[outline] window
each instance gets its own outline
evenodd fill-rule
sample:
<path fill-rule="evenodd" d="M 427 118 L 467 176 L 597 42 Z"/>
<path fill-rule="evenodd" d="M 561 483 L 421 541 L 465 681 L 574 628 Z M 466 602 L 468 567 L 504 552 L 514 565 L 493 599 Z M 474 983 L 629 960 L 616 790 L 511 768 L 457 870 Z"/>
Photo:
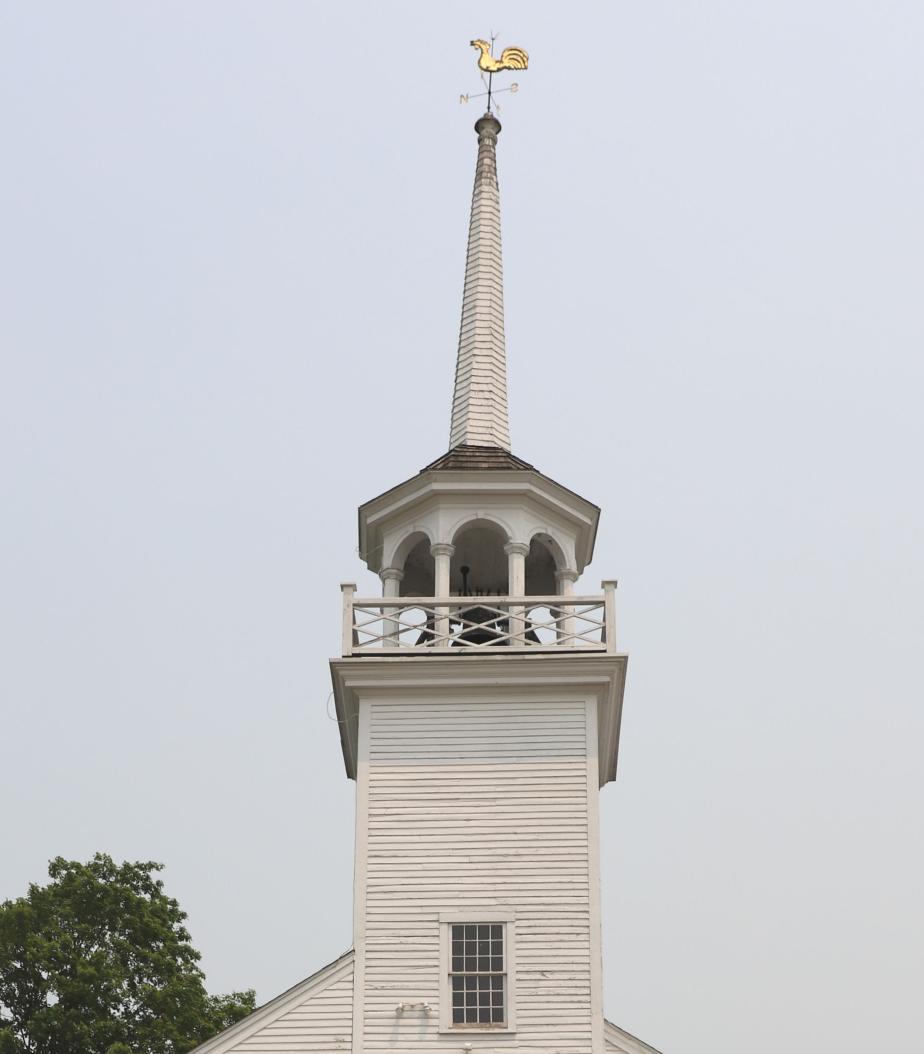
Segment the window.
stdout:
<path fill-rule="evenodd" d="M 512 1033 L 515 1029 L 513 979 L 515 975 L 513 934 L 515 922 L 513 912 L 493 910 L 481 915 L 463 915 L 456 913 L 440 913 L 443 974 L 440 1004 L 440 1029 L 444 1032 L 487 1029 Z"/>
<path fill-rule="evenodd" d="M 451 924 L 451 969 L 452 1025 L 505 1025 L 506 983 L 503 923 Z"/>

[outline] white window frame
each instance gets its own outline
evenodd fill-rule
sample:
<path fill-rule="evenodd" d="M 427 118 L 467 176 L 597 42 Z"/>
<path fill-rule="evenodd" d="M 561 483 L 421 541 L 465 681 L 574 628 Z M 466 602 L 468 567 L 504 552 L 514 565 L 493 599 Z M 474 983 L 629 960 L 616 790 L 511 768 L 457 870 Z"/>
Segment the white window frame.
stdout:
<path fill-rule="evenodd" d="M 439 913 L 440 939 L 440 966 L 439 1033 L 444 1034 L 511 1034 L 516 1032 L 516 975 L 515 936 L 516 912 L 509 909 L 474 909 L 463 912 L 443 912 Z M 502 923 L 504 927 L 506 989 L 505 994 L 505 1012 L 506 1020 L 504 1024 L 454 1024 L 452 1018 L 451 957 L 451 925 L 456 924 L 479 924 Z"/>

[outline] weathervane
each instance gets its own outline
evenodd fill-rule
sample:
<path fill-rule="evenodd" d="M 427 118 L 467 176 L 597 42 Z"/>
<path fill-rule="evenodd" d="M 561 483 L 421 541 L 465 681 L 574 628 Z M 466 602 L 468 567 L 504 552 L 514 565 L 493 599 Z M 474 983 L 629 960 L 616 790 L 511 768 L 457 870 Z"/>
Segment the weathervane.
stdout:
<path fill-rule="evenodd" d="M 478 67 L 482 72 L 482 81 L 488 90 L 474 95 L 464 94 L 460 95 L 460 103 L 467 103 L 470 99 L 487 96 L 487 113 L 492 112 L 492 97 L 500 92 L 506 91 L 517 93 L 519 85 L 515 82 L 505 88 L 493 90 L 493 75 L 498 72 L 509 70 L 525 70 L 528 66 L 528 53 L 520 47 L 508 47 L 503 50 L 499 58 L 493 58 L 493 45 L 497 35 L 492 33 L 490 43 L 482 38 L 470 41 L 471 46 L 479 50 Z M 488 74 L 485 82 L 484 73 Z"/>

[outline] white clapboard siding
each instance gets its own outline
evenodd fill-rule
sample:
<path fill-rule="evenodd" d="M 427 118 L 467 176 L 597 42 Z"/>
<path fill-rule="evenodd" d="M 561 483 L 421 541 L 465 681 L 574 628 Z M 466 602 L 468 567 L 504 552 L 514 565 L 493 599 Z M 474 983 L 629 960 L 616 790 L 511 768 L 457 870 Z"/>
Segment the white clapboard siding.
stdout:
<path fill-rule="evenodd" d="M 479 922 L 479 911 L 515 911 L 515 955 L 516 1049 L 593 1054 L 592 928 L 596 923 L 591 880 L 591 839 L 596 837 L 589 811 L 589 789 L 596 793 L 595 744 L 587 743 L 593 702 L 582 699 L 495 699 L 482 695 L 475 699 L 373 698 L 366 701 L 368 790 L 358 822 L 365 827 L 363 1053 L 412 1049 L 421 1053 L 460 1049 L 461 1040 L 471 1041 L 475 1050 L 510 1049 L 510 1037 L 486 1033 L 439 1035 L 441 980 L 439 913 L 462 912 Z M 429 1015 L 412 1011 L 396 1016 L 396 1004 L 425 1002 L 433 1008 Z"/>
<path fill-rule="evenodd" d="M 352 1047 L 352 1019 L 354 956 L 352 951 L 257 1010 L 247 1018 L 197 1048 L 193 1054 L 311 1054 L 349 1054 Z"/>

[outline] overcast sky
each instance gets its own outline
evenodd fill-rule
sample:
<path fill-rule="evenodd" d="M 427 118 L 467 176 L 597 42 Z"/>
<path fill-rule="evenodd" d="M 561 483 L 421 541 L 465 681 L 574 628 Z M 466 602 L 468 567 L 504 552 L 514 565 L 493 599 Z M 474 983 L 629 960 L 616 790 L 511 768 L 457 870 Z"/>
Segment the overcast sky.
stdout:
<path fill-rule="evenodd" d="M 2 841 L 0 897 L 21 895 L 55 854 L 163 860 L 167 887 L 186 909 L 212 991 L 254 986 L 263 1002 L 350 947 L 354 787 L 343 773 L 326 661 L 339 647 L 339 581 L 377 588 L 356 557 L 356 507 L 446 451 L 478 108 L 457 99 L 478 86 L 469 38 L 496 32 L 532 55 L 517 96 L 503 100 L 500 150 L 513 451 L 604 508 L 595 559 L 580 588 L 617 576 L 620 643 L 630 654 L 619 778 L 602 793 L 605 1007 L 609 1018 L 670 1054 L 723 1054 L 911 1049 L 921 1038 L 924 959 L 922 768 L 924 273 L 924 7 L 919 0 L 645 0 L 604 3 L 342 4 L 168 0 L 61 3 L 0 2 L 0 209 L 0 637 Z"/>

